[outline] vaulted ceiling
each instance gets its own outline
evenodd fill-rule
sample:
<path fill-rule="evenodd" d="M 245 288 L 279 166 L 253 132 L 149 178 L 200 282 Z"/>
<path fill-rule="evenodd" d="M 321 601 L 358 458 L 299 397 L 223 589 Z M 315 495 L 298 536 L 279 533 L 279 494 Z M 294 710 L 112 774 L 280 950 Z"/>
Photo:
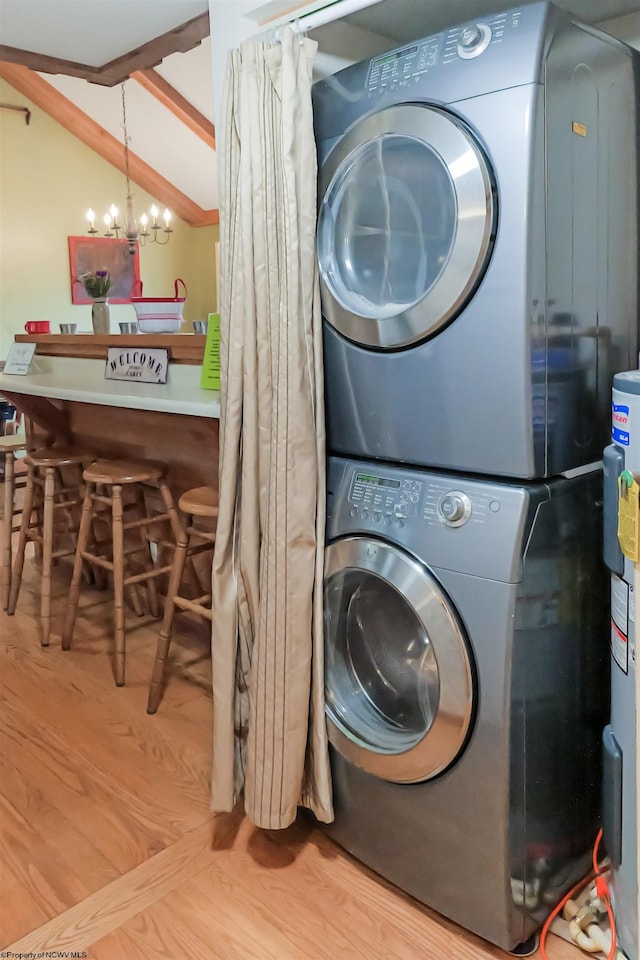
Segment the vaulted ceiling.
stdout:
<path fill-rule="evenodd" d="M 124 84 L 131 179 L 193 227 L 217 222 L 218 202 L 208 0 L 81 0 L 0 0 L 0 76 L 22 95 L 37 105 L 124 173 L 123 88 Z"/>

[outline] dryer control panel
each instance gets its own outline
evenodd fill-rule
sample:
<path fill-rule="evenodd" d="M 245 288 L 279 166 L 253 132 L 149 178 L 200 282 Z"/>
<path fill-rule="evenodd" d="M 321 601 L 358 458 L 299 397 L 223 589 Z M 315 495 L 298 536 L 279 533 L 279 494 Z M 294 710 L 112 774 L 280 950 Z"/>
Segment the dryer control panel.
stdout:
<path fill-rule="evenodd" d="M 508 40 L 509 33 L 521 25 L 521 10 L 511 10 L 487 18 L 480 22 L 471 22 L 452 29 L 447 32 L 421 40 L 411 45 L 381 55 L 371 61 L 367 76 L 367 90 L 370 98 L 381 96 L 388 90 L 394 91 L 400 88 L 409 89 L 421 84 L 425 77 L 436 68 L 457 60 L 470 60 L 480 56 L 488 47 Z"/>
<path fill-rule="evenodd" d="M 520 26 L 523 12 L 519 9 L 502 12 L 481 21 L 468 23 L 450 30 L 446 34 L 442 63 L 446 64 L 458 59 L 469 60 L 474 59 L 479 56 L 491 45 L 497 45 L 509 40 L 509 36 Z"/>
<path fill-rule="evenodd" d="M 424 75 L 439 63 L 443 38 L 439 35 L 419 42 L 411 46 L 382 55 L 371 62 L 367 82 L 369 93 L 381 93 L 388 89 L 394 90 L 400 87 L 407 88 L 413 83 L 419 83 Z"/>

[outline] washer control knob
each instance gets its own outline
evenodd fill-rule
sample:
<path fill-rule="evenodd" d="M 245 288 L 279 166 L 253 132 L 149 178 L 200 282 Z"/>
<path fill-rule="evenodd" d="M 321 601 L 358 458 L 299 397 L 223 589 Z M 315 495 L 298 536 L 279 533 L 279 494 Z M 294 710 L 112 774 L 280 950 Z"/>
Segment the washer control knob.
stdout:
<path fill-rule="evenodd" d="M 476 24 L 472 24 L 463 29 L 460 40 L 460 44 L 464 49 L 469 50 L 477 46 L 483 40 L 483 33 L 480 27 Z"/>
<path fill-rule="evenodd" d="M 464 59 L 472 59 L 481 54 L 488 46 L 492 38 L 492 33 L 491 29 L 488 25 L 481 23 L 476 23 L 468 25 L 464 28 L 459 36 L 457 48 L 458 56 Z"/>
<path fill-rule="evenodd" d="M 457 527 L 465 523 L 471 515 L 472 507 L 470 500 L 464 493 L 457 491 L 450 491 L 441 498 L 438 505 L 438 511 L 441 518 L 447 526 Z"/>

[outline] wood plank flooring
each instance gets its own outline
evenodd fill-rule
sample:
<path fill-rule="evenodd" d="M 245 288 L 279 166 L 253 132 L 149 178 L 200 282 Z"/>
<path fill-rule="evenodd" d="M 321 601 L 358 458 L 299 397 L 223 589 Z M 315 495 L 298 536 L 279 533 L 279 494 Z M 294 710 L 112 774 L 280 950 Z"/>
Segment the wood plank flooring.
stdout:
<path fill-rule="evenodd" d="M 507 955 L 441 918 L 391 887 L 340 850 L 304 815 L 286 832 L 257 831 L 239 812 L 213 818 L 209 811 L 211 708 L 206 626 L 179 617 L 169 686 L 156 717 L 148 717 L 144 707 L 158 626 L 129 615 L 126 688 L 114 686 L 109 655 L 110 593 L 83 589 L 75 643 L 63 654 L 55 633 L 67 590 L 69 568 L 60 563 L 54 572 L 54 639 L 48 650 L 38 646 L 38 576 L 30 559 L 15 617 L 0 616 L 0 948 L 17 953 L 85 950 L 88 960 L 319 960 L 497 960 Z M 550 960 L 576 960 L 584 954 L 553 936 L 548 951 Z"/>

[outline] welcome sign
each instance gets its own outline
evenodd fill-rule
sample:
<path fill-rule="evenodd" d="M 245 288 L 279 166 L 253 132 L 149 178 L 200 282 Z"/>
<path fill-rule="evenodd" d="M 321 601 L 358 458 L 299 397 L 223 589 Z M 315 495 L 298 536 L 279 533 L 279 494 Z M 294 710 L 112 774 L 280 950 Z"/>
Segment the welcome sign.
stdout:
<path fill-rule="evenodd" d="M 105 371 L 105 379 L 132 381 L 163 384 L 167 383 L 168 365 L 168 349 L 153 348 L 149 349 L 134 347 L 114 347 L 108 349 Z"/>

